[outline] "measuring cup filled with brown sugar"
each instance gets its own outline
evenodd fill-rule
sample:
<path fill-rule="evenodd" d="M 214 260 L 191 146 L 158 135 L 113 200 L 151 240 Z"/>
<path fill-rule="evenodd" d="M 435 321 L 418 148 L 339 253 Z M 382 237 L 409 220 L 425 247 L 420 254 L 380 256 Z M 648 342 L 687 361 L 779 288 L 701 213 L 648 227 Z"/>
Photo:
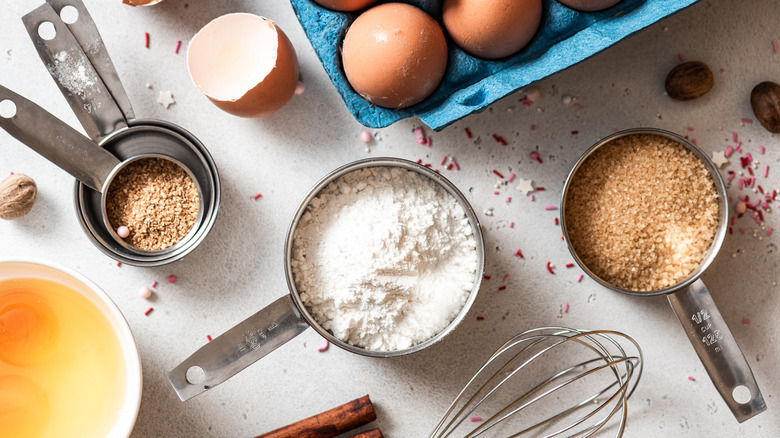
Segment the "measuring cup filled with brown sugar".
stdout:
<path fill-rule="evenodd" d="M 93 21 L 81 0 L 50 0 L 22 18 L 39 55 L 87 133 L 87 138 L 36 104 L 0 85 L 0 126 L 16 138 L 76 178 L 75 201 L 78 218 L 86 234 L 99 249 L 114 259 L 131 265 L 154 266 L 175 261 L 192 251 L 206 236 L 215 221 L 220 199 L 220 185 L 216 167 L 205 146 L 191 134 L 180 127 L 164 121 L 136 119 L 130 103 Z"/>
<path fill-rule="evenodd" d="M 705 154 L 690 142 L 673 133 L 653 128 L 641 128 L 618 132 L 598 142 L 581 157 L 571 171 L 564 186 L 562 200 L 562 228 L 569 250 L 581 268 L 600 284 L 615 291 L 636 296 L 666 295 L 715 386 L 738 421 L 742 422 L 765 410 L 766 405 L 750 368 L 705 285 L 699 278 L 715 258 L 725 238 L 728 220 L 727 195 L 723 181 L 714 165 Z"/>

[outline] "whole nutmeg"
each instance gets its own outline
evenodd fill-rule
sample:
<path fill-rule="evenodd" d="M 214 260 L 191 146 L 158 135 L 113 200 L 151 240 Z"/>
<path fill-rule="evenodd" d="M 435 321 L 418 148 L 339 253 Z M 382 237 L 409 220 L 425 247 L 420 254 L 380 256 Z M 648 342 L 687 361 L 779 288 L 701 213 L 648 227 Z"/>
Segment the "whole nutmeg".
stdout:
<path fill-rule="evenodd" d="M 714 81 L 712 71 L 705 63 L 697 61 L 687 61 L 673 68 L 668 74 L 665 81 L 665 90 L 670 97 L 677 100 L 684 101 L 695 99 L 707 93 L 713 87 Z"/>
<path fill-rule="evenodd" d="M 780 133 L 780 85 L 767 81 L 759 84 L 754 87 L 751 93 L 751 106 L 756 117 L 764 128 L 773 133 Z"/>
<path fill-rule="evenodd" d="M 31 178 L 23 174 L 13 174 L 0 183 L 0 219 L 11 220 L 19 218 L 27 214 L 32 208 L 37 198 L 37 187 L 35 181 Z"/>

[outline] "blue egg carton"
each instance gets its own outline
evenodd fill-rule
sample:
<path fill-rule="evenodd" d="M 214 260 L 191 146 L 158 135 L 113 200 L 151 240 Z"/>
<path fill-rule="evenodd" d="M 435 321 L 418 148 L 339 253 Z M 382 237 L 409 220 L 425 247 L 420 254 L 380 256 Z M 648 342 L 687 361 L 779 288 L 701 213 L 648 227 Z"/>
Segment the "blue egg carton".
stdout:
<path fill-rule="evenodd" d="M 654 23 L 699 1 L 695 0 L 624 0 L 610 8 L 599 12 L 579 12 L 568 8 L 554 0 L 543 0 L 543 14 L 540 29 L 528 46 L 516 54 L 502 60 L 487 60 L 476 58 L 464 52 L 447 36 L 449 60 L 443 81 L 432 95 L 416 105 L 398 110 L 379 107 L 365 100 L 350 87 L 343 70 L 340 53 L 343 38 L 348 28 L 361 12 L 338 12 L 326 9 L 310 0 L 290 0 L 296 15 L 322 64 L 348 109 L 361 124 L 374 128 L 384 127 L 404 118 L 416 116 L 428 126 L 437 131 L 469 114 L 482 111 L 493 102 L 586 59 Z M 413 0 L 404 2 L 420 7 L 431 15 L 444 28 L 441 19 L 441 0 Z"/>

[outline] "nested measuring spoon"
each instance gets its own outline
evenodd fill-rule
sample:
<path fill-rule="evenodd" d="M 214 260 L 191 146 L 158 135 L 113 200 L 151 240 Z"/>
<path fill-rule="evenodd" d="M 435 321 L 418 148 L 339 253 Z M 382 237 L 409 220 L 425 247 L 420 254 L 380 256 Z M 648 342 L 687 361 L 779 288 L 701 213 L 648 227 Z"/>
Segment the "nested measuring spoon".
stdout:
<path fill-rule="evenodd" d="M 742 422 L 758 414 L 767 408 L 751 369 L 710 294 L 700 277 L 715 259 L 725 239 L 728 221 L 727 192 L 721 176 L 707 155 L 689 141 L 671 132 L 652 128 L 638 128 L 618 132 L 601 140 L 584 153 L 572 169 L 564 185 L 561 208 L 561 224 L 565 240 L 572 255 L 578 264 L 589 276 L 602 285 L 617 292 L 637 296 L 649 296 L 666 295 L 696 352 L 720 394 L 738 421 Z M 599 277 L 585 264 L 573 245 L 570 231 L 567 227 L 566 214 L 567 207 L 579 201 L 567 196 L 577 173 L 585 161 L 600 148 L 619 138 L 641 134 L 649 134 L 673 141 L 694 154 L 703 164 L 713 183 L 718 196 L 718 223 L 713 241 L 703 259 L 694 271 L 674 285 L 659 290 L 645 291 L 634 291 L 619 287 Z"/>
<path fill-rule="evenodd" d="M 0 85 L 0 126 L 16 138 L 76 178 L 75 203 L 82 228 L 95 245 L 106 254 L 125 263 L 144 266 L 160 265 L 180 259 L 198 245 L 210 230 L 216 218 L 220 196 L 220 185 L 216 167 L 206 148 L 191 134 L 180 127 L 164 121 L 135 119 L 132 108 L 91 16 L 80 0 L 46 0 L 49 1 L 23 17 L 23 22 L 42 60 L 90 138 L 85 137 L 34 103 Z M 198 189 L 199 207 L 195 223 L 188 234 L 176 243 L 164 249 L 149 251 L 128 244 L 117 235 L 106 214 L 106 192 L 113 178 L 131 163 L 146 158 L 157 158 L 171 161 L 185 171 Z"/>

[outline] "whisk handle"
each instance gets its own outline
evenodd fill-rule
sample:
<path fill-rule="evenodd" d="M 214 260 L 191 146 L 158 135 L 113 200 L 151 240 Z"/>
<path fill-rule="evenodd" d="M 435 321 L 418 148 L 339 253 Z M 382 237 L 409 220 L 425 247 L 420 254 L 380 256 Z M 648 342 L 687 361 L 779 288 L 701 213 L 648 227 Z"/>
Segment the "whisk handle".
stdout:
<path fill-rule="evenodd" d="M 675 293 L 668 294 L 668 299 L 712 381 L 738 422 L 743 422 L 765 410 L 766 405 L 750 367 L 705 285 L 700 279 L 690 286 Z"/>

